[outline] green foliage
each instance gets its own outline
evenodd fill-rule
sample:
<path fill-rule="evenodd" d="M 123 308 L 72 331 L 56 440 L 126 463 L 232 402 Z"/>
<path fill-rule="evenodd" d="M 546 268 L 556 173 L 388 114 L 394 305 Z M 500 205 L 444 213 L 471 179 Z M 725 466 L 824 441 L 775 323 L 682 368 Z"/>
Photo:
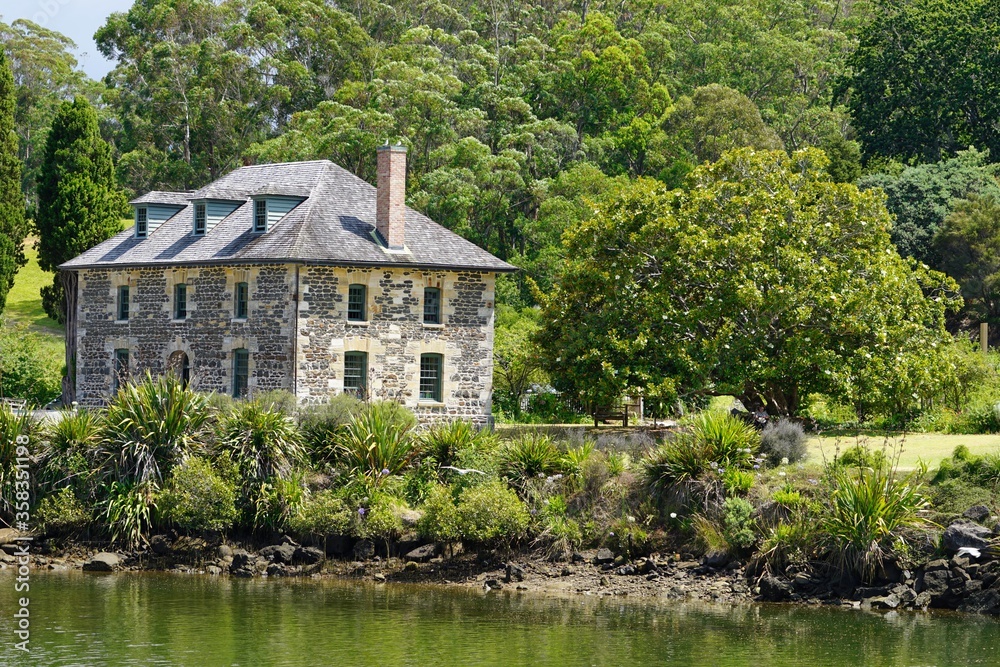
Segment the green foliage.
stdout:
<path fill-rule="evenodd" d="M 997 196 L 970 194 L 967 199 L 952 204 L 951 209 L 934 237 L 934 247 L 940 268 L 956 279 L 960 285 L 967 312 L 978 320 L 993 323 L 1000 323 L 1000 230 L 1000 191 Z M 991 191 L 999 188 L 983 188 Z"/>
<path fill-rule="evenodd" d="M 499 407 L 509 414 L 519 415 L 521 411 L 521 397 L 534 385 L 543 385 L 547 383 L 547 378 L 541 368 L 541 362 L 536 352 L 533 339 L 539 328 L 539 311 L 534 308 L 515 309 L 500 303 L 498 306 L 495 323 L 494 353 L 494 399 Z"/>
<path fill-rule="evenodd" d="M 435 425 L 420 435 L 422 453 L 426 456 L 430 456 L 441 466 L 456 466 L 469 452 L 480 451 L 491 451 L 495 446 L 495 437 L 488 430 L 478 429 L 470 422 L 462 420 L 456 420 Z"/>
<path fill-rule="evenodd" d="M 157 507 L 162 518 L 188 531 L 224 531 L 232 527 L 237 519 L 235 486 L 216 472 L 208 459 L 197 457 L 191 457 L 175 468 L 166 486 L 157 497 Z"/>
<path fill-rule="evenodd" d="M 260 483 L 273 478 L 285 480 L 292 472 L 293 468 L 304 460 L 304 453 L 298 429 L 285 413 L 272 410 L 257 401 L 252 400 L 240 403 L 228 414 L 223 417 L 220 425 L 219 444 L 221 450 L 230 454 L 232 460 L 239 468 L 245 484 Z"/>
<path fill-rule="evenodd" d="M 702 413 L 693 421 L 692 432 L 695 439 L 704 444 L 709 454 L 709 462 L 714 462 L 723 467 L 748 466 L 753 455 L 760 446 L 761 439 L 759 434 L 750 426 L 740 419 L 727 412 L 710 410 Z"/>
<path fill-rule="evenodd" d="M 552 474 L 558 470 L 560 459 L 560 453 L 548 435 L 536 433 L 527 433 L 504 445 L 499 454 L 502 473 L 515 484 L 522 486 L 530 480 L 539 476 L 543 477 Z"/>
<path fill-rule="evenodd" d="M 643 387 L 649 404 L 672 405 L 679 396 L 735 395 L 751 406 L 765 399 L 768 405 L 794 414 L 800 397 L 816 392 L 853 404 L 860 412 L 904 413 L 917 397 L 937 392 L 937 348 L 950 339 L 944 327 L 945 311 L 958 305 L 953 280 L 899 258 L 889 241 L 890 220 L 879 195 L 832 182 L 823 170 L 827 161 L 818 151 L 762 152 L 745 149 L 729 152 L 719 162 L 697 168 L 688 179 L 690 190 L 671 192 L 658 183 L 642 179 L 599 204 L 599 214 L 567 234 L 567 260 L 555 290 L 546 298 L 539 341 L 555 386 L 590 403 L 609 403 L 633 387 Z"/>
<path fill-rule="evenodd" d="M 420 535 L 428 539 L 440 542 L 447 543 L 458 541 L 460 537 L 457 507 L 452 492 L 447 486 L 437 485 L 431 489 L 423 506 L 423 514 L 417 526 Z"/>
<path fill-rule="evenodd" d="M 332 460 L 336 433 L 362 412 L 364 403 L 351 394 L 342 393 L 333 397 L 327 402 L 305 406 L 298 411 L 299 426 L 306 447 L 312 459 L 317 462 L 328 462 Z"/>
<path fill-rule="evenodd" d="M 787 463 L 795 463 L 805 458 L 807 451 L 806 443 L 807 439 L 801 424 L 785 419 L 778 420 L 780 421 L 767 423 L 761 434 L 761 453 L 767 456 L 768 460 L 775 466 L 787 458 Z"/>
<path fill-rule="evenodd" d="M 994 71 L 995 52 L 989 45 L 995 43 L 1000 33 L 1000 19 L 993 4 L 987 0 L 951 0 L 947 2 L 915 3 L 880 0 L 875 3 L 871 19 L 860 32 L 860 43 L 849 59 L 850 108 L 866 157 L 885 156 L 909 160 L 934 161 L 972 145 L 995 150 L 1000 147 L 991 119 L 997 114 L 998 84 Z"/>
<path fill-rule="evenodd" d="M 339 464 L 345 466 L 350 480 L 370 488 L 379 488 L 391 475 L 399 475 L 417 453 L 417 445 L 412 430 L 416 420 L 411 413 L 397 403 L 383 402 L 369 405 L 352 421 L 336 434 L 336 459 Z"/>
<path fill-rule="evenodd" d="M 791 484 L 786 484 L 785 486 L 775 491 L 772 497 L 777 504 L 789 509 L 794 509 L 802 506 L 805 502 L 800 492 L 794 489 Z"/>
<path fill-rule="evenodd" d="M 31 331 L 27 325 L 12 325 L 0 319 L 0 396 L 24 399 L 38 406 L 45 406 L 61 395 L 62 360 L 46 353 L 41 336 Z"/>
<path fill-rule="evenodd" d="M 69 487 L 63 487 L 54 493 L 43 498 L 34 511 L 32 517 L 40 530 L 47 534 L 72 532 L 85 528 L 92 516 L 88 510 Z"/>
<path fill-rule="evenodd" d="M 897 173 L 883 172 L 870 174 L 859 179 L 859 188 L 863 190 L 880 188 L 886 193 L 886 207 L 894 221 L 891 231 L 891 239 L 903 257 L 909 256 L 937 268 L 955 268 L 957 260 L 938 253 L 933 239 L 953 210 L 957 201 L 977 195 L 1000 199 L 1000 189 L 995 178 L 996 168 L 988 163 L 989 153 L 970 148 L 939 162 L 905 167 Z"/>
<path fill-rule="evenodd" d="M 371 539 L 390 540 L 399 536 L 403 529 L 403 525 L 398 513 L 398 508 L 402 501 L 385 494 L 375 493 L 362 508 L 365 513 L 359 514 L 360 519 L 355 526 L 356 537 Z"/>
<path fill-rule="evenodd" d="M 755 522 L 753 518 L 754 507 L 746 499 L 738 497 L 729 497 L 724 501 L 722 511 L 722 533 L 731 551 L 738 553 L 745 553 L 756 544 L 757 538 L 755 531 Z"/>
<path fill-rule="evenodd" d="M 843 451 L 834 461 L 834 465 L 843 468 L 861 468 L 882 469 L 887 467 L 889 463 L 886 453 L 881 449 L 874 449 L 864 444 L 858 444 Z"/>
<path fill-rule="evenodd" d="M 883 563 L 903 541 L 901 532 L 904 528 L 918 526 L 925 522 L 918 513 L 929 505 L 921 492 L 920 479 L 925 471 L 919 470 L 900 475 L 891 464 L 872 467 L 855 467 L 833 466 L 828 471 L 832 487 L 829 502 L 822 505 L 819 526 L 835 565 L 843 570 L 860 576 L 864 582 L 871 581 Z"/>
<path fill-rule="evenodd" d="M 54 271 L 58 266 L 121 231 L 121 220 L 128 212 L 126 198 L 116 183 L 110 145 L 101 137 L 96 111 L 84 97 L 77 97 L 73 102 L 63 101 L 49 131 L 38 186 L 39 209 L 35 222 L 39 235 L 39 262 L 43 270 Z M 50 317 L 62 322 L 63 314 L 61 306 L 57 312 L 47 311 Z M 57 275 L 52 289 L 62 290 Z"/>
<path fill-rule="evenodd" d="M 10 60 L 5 53 L 0 53 L 0 313 L 4 311 L 8 293 L 13 285 L 15 275 L 20 267 L 27 263 L 22 246 L 28 231 L 28 225 L 25 219 L 25 203 L 21 188 L 22 164 L 19 158 L 18 139 L 15 127 L 16 93 Z"/>
<path fill-rule="evenodd" d="M 942 459 L 932 480 L 932 484 L 940 484 L 951 479 L 958 479 L 969 485 L 996 490 L 1000 485 L 1000 453 L 981 455 L 972 455 L 964 445 L 959 445 L 955 449 L 951 458 Z"/>
<path fill-rule="evenodd" d="M 626 516 L 616 520 L 611 525 L 604 543 L 616 553 L 631 558 L 647 552 L 649 541 L 649 533 L 631 517 Z"/>
<path fill-rule="evenodd" d="M 94 471 L 91 464 L 102 435 L 102 421 L 99 412 L 84 410 L 73 412 L 66 412 L 46 427 L 45 432 L 46 441 L 41 451 L 37 468 L 37 481 L 42 489 L 49 490 L 64 488 L 71 488 L 79 495 L 90 491 L 91 477 Z"/>
<path fill-rule="evenodd" d="M 344 500 L 333 490 L 325 490 L 308 496 L 288 522 L 289 529 L 301 536 L 325 537 L 331 535 L 349 535 L 354 517 L 354 513 Z"/>
<path fill-rule="evenodd" d="M 727 494 L 744 494 L 749 492 L 756 480 L 756 478 L 753 472 L 736 468 L 726 468 L 722 476 L 723 485 Z"/>
<path fill-rule="evenodd" d="M 523 536 L 529 524 L 529 514 L 524 504 L 513 491 L 509 490 L 502 482 L 494 480 L 469 488 L 462 492 L 457 503 L 455 520 L 458 534 L 463 541 L 491 547 L 508 546 Z"/>
<path fill-rule="evenodd" d="M 187 457 L 197 444 L 208 417 L 205 397 L 186 388 L 180 379 L 171 374 L 154 378 L 148 373 L 137 383 L 125 383 L 103 413 L 102 441 L 97 454 L 99 465 L 104 475 L 116 481 L 137 485 L 149 485 L 143 492 L 157 489 L 173 467 Z"/>
<path fill-rule="evenodd" d="M 303 471 L 292 471 L 284 477 L 272 476 L 261 482 L 244 484 L 244 502 L 249 502 L 244 511 L 252 514 L 252 527 L 256 530 L 265 529 L 275 532 L 284 530 L 292 517 L 298 514 L 306 498 L 306 488 Z"/>
<path fill-rule="evenodd" d="M 19 414 L 6 404 L 0 404 L 0 510 L 6 513 L 12 510 L 15 500 L 23 502 L 29 499 L 25 497 L 18 498 L 15 489 L 15 481 L 27 474 L 18 472 L 18 456 L 17 449 L 19 445 L 26 446 L 30 443 L 30 437 L 33 427 L 31 420 L 30 413 L 26 412 Z M 23 489 L 18 489 L 22 494 L 27 492 Z"/>
<path fill-rule="evenodd" d="M 145 541 L 152 523 L 152 516 L 155 509 L 154 489 L 149 482 L 128 481 L 112 481 L 102 489 L 104 498 L 100 506 L 100 510 L 113 542 L 121 542 L 128 548 L 136 548 Z"/>

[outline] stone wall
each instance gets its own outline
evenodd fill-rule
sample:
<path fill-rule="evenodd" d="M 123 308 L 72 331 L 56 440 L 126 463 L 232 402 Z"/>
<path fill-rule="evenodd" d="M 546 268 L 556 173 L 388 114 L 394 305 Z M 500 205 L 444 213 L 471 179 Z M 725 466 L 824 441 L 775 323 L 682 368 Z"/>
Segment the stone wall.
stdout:
<path fill-rule="evenodd" d="M 321 266 L 257 265 L 125 270 L 90 269 L 80 271 L 77 340 L 77 399 L 82 406 L 104 403 L 111 394 L 114 349 L 129 348 L 132 374 L 165 372 L 169 355 L 180 350 L 188 356 L 193 386 L 202 391 L 232 392 L 232 349 L 246 348 L 250 352 L 249 391 L 294 390 L 302 402 L 320 402 L 343 391 L 344 352 L 361 351 L 368 353 L 368 387 L 371 398 L 399 400 L 417 412 L 423 423 L 461 418 L 487 425 L 491 410 L 494 301 L 494 274 L 478 272 L 445 272 L 408 269 L 353 269 Z M 419 401 L 419 359 L 424 352 L 443 355 L 442 402 Z M 347 286 L 357 283 L 367 285 L 367 322 L 347 322 Z M 441 325 L 423 325 L 423 290 L 426 285 L 441 289 Z M 247 320 L 234 320 L 234 291 L 237 282 L 248 282 L 250 303 Z M 183 321 L 173 320 L 173 296 L 176 283 L 187 284 L 188 316 Z M 130 318 L 122 322 L 115 321 L 117 286 L 130 285 Z M 297 339 L 294 334 L 296 280 L 299 293 Z"/>
<path fill-rule="evenodd" d="M 188 355 L 192 386 L 201 391 L 232 392 L 232 349 L 247 348 L 250 353 L 249 390 L 291 389 L 292 345 L 294 306 L 290 298 L 295 269 L 278 265 L 200 267 L 183 269 L 81 270 L 77 336 L 77 401 L 82 405 L 103 404 L 111 393 L 114 350 L 126 347 L 130 352 L 130 372 L 134 375 L 145 373 L 164 374 L 169 356 L 178 350 Z M 250 304 L 246 320 L 234 320 L 234 290 L 237 282 L 248 282 Z M 187 317 L 183 320 L 173 320 L 174 284 L 187 284 Z M 117 286 L 130 285 L 130 318 L 126 321 L 116 321 Z"/>

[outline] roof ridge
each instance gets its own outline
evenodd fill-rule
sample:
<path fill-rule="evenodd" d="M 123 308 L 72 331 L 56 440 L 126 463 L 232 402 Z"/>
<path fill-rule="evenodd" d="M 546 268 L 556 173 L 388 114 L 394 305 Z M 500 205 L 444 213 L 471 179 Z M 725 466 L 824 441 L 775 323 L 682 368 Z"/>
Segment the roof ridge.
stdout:
<path fill-rule="evenodd" d="M 312 186 L 306 199 L 307 207 L 303 210 L 302 217 L 302 221 L 297 227 L 294 234 L 294 240 L 292 246 L 295 256 L 298 256 L 304 240 L 304 236 L 307 234 L 312 213 L 317 201 L 317 190 L 325 184 L 324 173 L 317 178 Z M 329 172 L 334 163 L 328 160 L 314 161 L 315 162 L 327 162 L 327 167 L 325 172 Z"/>

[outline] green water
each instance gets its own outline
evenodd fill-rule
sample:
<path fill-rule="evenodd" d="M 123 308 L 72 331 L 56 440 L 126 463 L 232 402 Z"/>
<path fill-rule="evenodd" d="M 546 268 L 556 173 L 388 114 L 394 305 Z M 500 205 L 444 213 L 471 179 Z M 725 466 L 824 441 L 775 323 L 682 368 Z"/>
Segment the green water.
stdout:
<path fill-rule="evenodd" d="M 620 665 L 636 667 L 651 665 L 718 666 L 842 665 L 903 666 L 1000 664 L 1000 620 L 953 614 L 873 614 L 839 609 L 749 605 L 737 608 L 609 598 L 514 595 L 399 585 L 381 586 L 333 581 L 269 581 L 152 574 L 95 575 L 79 573 L 36 573 L 30 582 L 31 654 L 13 651 L 14 579 L 0 572 L 0 665 L 183 665 L 200 666 L 331 665 L 446 666 L 483 665 Z"/>

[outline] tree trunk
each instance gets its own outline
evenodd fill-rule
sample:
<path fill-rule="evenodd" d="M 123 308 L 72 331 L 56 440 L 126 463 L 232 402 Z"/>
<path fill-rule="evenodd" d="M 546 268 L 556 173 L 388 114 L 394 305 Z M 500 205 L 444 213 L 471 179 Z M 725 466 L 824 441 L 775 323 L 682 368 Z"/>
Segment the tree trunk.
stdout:
<path fill-rule="evenodd" d="M 78 274 L 74 271 L 62 271 L 60 277 L 64 290 L 65 326 L 65 357 L 66 371 L 62 381 L 62 401 L 64 406 L 70 406 L 76 399 L 76 364 L 78 280 Z"/>

